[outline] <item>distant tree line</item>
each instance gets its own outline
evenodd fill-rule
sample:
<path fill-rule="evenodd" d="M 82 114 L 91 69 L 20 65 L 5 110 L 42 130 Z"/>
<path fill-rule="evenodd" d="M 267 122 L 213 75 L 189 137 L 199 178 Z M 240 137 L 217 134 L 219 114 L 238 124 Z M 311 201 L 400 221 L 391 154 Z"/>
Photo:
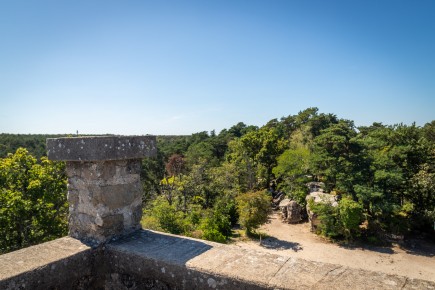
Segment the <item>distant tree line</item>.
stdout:
<path fill-rule="evenodd" d="M 157 158 L 143 159 L 142 176 L 144 191 L 144 213 L 142 223 L 144 227 L 216 241 L 225 242 L 232 234 L 233 227 L 239 223 L 249 234 L 265 222 L 270 205 L 272 191 L 282 192 L 305 207 L 308 190 L 306 184 L 311 181 L 322 181 L 326 191 L 339 196 L 339 206 L 334 208 L 327 205 L 313 207 L 322 221 L 319 233 L 335 239 L 362 239 L 381 242 L 386 236 L 420 234 L 434 238 L 435 203 L 435 120 L 422 127 L 402 124 L 390 125 L 374 123 L 370 126 L 356 127 L 352 121 L 338 118 L 335 114 L 319 113 L 318 108 L 309 108 L 297 114 L 271 120 L 262 127 L 250 126 L 241 122 L 220 132 L 201 132 L 186 136 L 157 136 Z M 0 134 L 1 163 L 0 178 L 0 245 L 3 252 L 66 234 L 65 176 L 61 173 L 62 163 L 53 163 L 40 156 L 45 156 L 45 135 L 23 135 Z M 43 204 L 44 210 L 48 215 L 37 214 Z M 29 147 L 28 151 L 16 150 L 20 147 Z"/>

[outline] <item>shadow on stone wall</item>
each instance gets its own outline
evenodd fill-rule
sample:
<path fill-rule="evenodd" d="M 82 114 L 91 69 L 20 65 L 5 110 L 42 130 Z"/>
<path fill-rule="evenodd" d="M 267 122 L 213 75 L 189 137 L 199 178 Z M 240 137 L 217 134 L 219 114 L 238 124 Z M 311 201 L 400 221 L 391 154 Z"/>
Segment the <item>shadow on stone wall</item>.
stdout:
<path fill-rule="evenodd" d="M 149 230 L 139 230 L 133 234 L 118 240 L 114 242 L 110 243 L 110 247 L 122 251 L 129 252 L 133 252 L 138 255 L 146 256 L 147 258 L 163 260 L 179 265 L 185 265 L 188 261 L 201 254 L 211 249 L 211 245 L 196 240 L 168 234 L 163 235 L 160 233 Z"/>

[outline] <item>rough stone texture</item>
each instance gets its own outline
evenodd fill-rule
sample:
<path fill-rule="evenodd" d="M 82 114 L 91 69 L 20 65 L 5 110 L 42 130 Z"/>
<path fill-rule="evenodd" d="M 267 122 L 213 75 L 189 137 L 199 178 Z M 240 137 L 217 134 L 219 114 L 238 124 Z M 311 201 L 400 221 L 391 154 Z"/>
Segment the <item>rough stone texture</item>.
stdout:
<path fill-rule="evenodd" d="M 94 136 L 92 137 L 79 137 L 47 139 L 46 145 L 47 147 L 47 155 L 50 160 L 67 161 L 99 161 L 116 160 L 139 159 L 156 155 L 156 136 Z"/>
<path fill-rule="evenodd" d="M 154 156 L 156 152 L 156 136 L 102 136 L 96 137 L 65 138 L 47 139 L 48 158 L 52 160 L 59 160 L 66 161 L 66 170 L 68 178 L 69 226 L 69 235 L 87 242 L 93 245 L 97 245 L 108 241 L 113 238 L 129 233 L 140 228 L 140 223 L 142 211 L 142 186 L 140 180 L 141 158 L 148 156 Z"/>
<path fill-rule="evenodd" d="M 234 269 L 223 272 L 214 271 L 215 267 L 220 267 L 233 261 L 239 261 L 240 256 L 238 252 L 231 252 L 234 256 L 230 257 L 226 252 L 227 248 L 221 249 L 224 245 L 149 231 L 141 231 L 106 246 L 106 257 L 110 272 L 106 273 L 105 282 L 106 289 L 264 289 L 263 285 L 247 282 L 236 277 L 226 277 L 226 272 L 233 272 L 240 269 Z M 134 281 L 134 283 L 124 284 L 120 277 L 129 277 L 129 281 Z M 217 251 L 210 253 L 215 247 Z M 245 269 L 241 275 L 247 272 Z M 249 266 L 241 267 L 247 269 Z"/>
<path fill-rule="evenodd" d="M 284 222 L 291 223 L 297 223 L 301 221 L 302 219 L 302 207 L 295 201 L 287 199 L 285 199 L 280 202 L 279 206 L 281 210 L 281 217 Z"/>
<path fill-rule="evenodd" d="M 105 257 L 109 267 L 104 279 L 106 289 L 435 289 L 435 283 L 429 281 L 410 279 L 405 277 L 357 269 L 331 264 L 310 261 L 261 252 L 251 251 L 234 246 L 220 244 L 143 230 L 135 233 L 131 236 L 107 245 Z"/>
<path fill-rule="evenodd" d="M 130 159 L 130 160 L 79 162 L 67 161 L 66 166 L 68 181 L 69 223 L 69 235 L 87 242 L 98 244 L 104 242 L 120 235 L 127 234 L 135 230 L 140 229 L 140 222 L 142 211 L 142 186 L 140 180 L 141 159 Z"/>
<path fill-rule="evenodd" d="M 81 289 L 129 290 L 142 289 L 238 289 L 398 289 L 435 289 L 435 282 L 407 278 L 400 276 L 351 268 L 333 264 L 317 262 L 244 249 L 236 246 L 220 244 L 145 230 L 141 230 L 114 242 L 92 249 L 75 239 L 67 237 L 0 256 L 0 289 Z"/>
<path fill-rule="evenodd" d="M 0 289 L 7 290 L 18 289 L 90 289 L 94 278 L 92 271 L 93 263 L 93 252 L 89 247 L 77 240 L 70 237 L 65 237 L 53 241 L 19 250 L 11 253 L 5 254 L 0 256 Z"/>

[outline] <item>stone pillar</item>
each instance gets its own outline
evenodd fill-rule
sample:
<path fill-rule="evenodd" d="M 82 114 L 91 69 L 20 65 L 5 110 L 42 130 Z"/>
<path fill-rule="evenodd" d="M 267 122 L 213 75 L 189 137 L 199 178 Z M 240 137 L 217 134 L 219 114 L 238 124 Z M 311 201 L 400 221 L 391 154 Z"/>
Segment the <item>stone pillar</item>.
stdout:
<path fill-rule="evenodd" d="M 156 156 L 156 141 L 155 136 L 105 136 L 103 137 L 88 137 L 47 139 L 48 158 L 51 160 L 66 161 L 66 171 L 68 178 L 69 226 L 69 235 L 80 240 L 96 245 L 106 242 L 113 238 L 129 233 L 140 228 L 140 223 L 142 212 L 142 186 L 140 181 L 141 161 L 143 157 Z"/>

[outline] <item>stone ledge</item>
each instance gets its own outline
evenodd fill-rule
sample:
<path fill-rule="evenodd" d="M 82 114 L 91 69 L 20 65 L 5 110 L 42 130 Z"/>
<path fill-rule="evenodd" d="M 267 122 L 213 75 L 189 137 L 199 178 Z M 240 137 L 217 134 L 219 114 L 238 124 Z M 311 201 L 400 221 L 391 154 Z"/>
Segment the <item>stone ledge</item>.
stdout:
<path fill-rule="evenodd" d="M 133 281 L 135 286 L 127 289 L 149 289 L 143 286 L 158 283 L 162 289 L 299 289 L 427 289 L 435 289 L 435 282 L 408 278 L 401 276 L 350 268 L 338 265 L 311 261 L 255 251 L 249 251 L 236 246 L 219 244 L 210 242 L 150 231 L 142 230 L 129 237 L 107 245 L 106 254 L 112 273 L 106 276 L 106 285 L 116 285 L 116 289 L 123 289 L 119 277 Z"/>
<path fill-rule="evenodd" d="M 131 235 L 93 250 L 76 239 L 67 237 L 0 256 L 0 289 L 99 289 L 112 290 L 159 289 L 163 290 L 177 289 L 302 289 L 435 289 L 435 282 L 415 279 L 394 275 L 351 268 L 333 264 L 323 263 L 255 251 L 251 251 L 232 245 L 226 245 L 145 230 L 140 230 Z"/>
<path fill-rule="evenodd" d="M 77 240 L 70 237 L 65 237 L 59 239 L 6 254 L 0 256 L 0 289 L 10 290 L 15 289 L 88 289 L 89 283 L 93 280 L 92 269 L 93 250 L 89 247 Z"/>
<path fill-rule="evenodd" d="M 103 161 L 116 160 L 139 159 L 156 155 L 156 136 L 93 136 L 91 137 L 52 138 L 47 139 L 46 146 L 48 159 L 58 161 Z"/>

